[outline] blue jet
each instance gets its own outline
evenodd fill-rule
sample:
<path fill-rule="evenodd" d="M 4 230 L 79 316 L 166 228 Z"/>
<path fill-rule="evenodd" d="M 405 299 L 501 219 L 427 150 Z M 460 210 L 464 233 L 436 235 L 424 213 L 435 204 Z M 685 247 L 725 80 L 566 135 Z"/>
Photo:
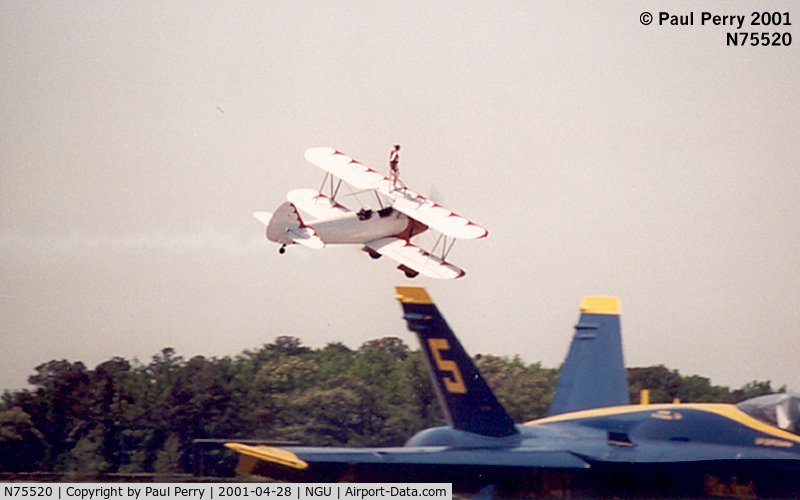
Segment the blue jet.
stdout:
<path fill-rule="evenodd" d="M 226 442 L 226 446 L 240 454 L 239 472 L 298 482 L 401 482 L 452 483 L 454 491 L 486 496 L 543 495 L 567 496 L 669 496 L 800 497 L 800 414 L 797 396 L 775 394 L 738 404 L 671 404 L 631 405 L 622 354 L 619 300 L 615 297 L 585 297 L 580 308 L 581 313 L 547 418 L 515 425 L 482 377 L 423 287 L 397 286 L 397 294 L 409 329 L 417 335 L 448 425 L 423 430 L 412 437 L 404 447 L 370 448 L 299 447 L 277 448 Z"/>

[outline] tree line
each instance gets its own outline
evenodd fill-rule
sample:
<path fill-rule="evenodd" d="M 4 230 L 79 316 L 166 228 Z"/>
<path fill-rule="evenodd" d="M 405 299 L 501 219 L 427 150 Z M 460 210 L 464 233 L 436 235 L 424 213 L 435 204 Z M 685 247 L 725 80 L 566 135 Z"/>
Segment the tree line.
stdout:
<path fill-rule="evenodd" d="M 196 356 L 186 360 L 170 348 L 163 349 L 147 363 L 115 357 L 89 369 L 81 362 L 54 360 L 37 366 L 28 380 L 32 388 L 5 392 L 0 401 L 0 472 L 32 472 L 78 473 L 83 475 L 191 472 L 201 458 L 208 475 L 232 476 L 236 458 L 221 446 L 202 448 L 200 458 L 194 440 L 220 438 L 288 441 L 303 445 L 398 446 L 422 428 L 445 424 L 420 351 L 410 349 L 400 338 L 388 337 L 366 342 L 356 350 L 336 342 L 319 349 L 306 348 L 298 338 L 281 336 L 257 349 L 231 357 Z M 523 362 L 520 358 L 479 355 L 474 358 L 479 369 L 513 419 L 519 423 L 546 415 L 559 370 Z M 627 369 L 632 401 L 637 402 L 642 388 L 651 390 L 650 402 L 693 401 L 734 403 L 758 395 L 774 392 L 769 381 L 754 381 L 738 389 L 712 385 L 708 378 L 695 375 L 684 376 L 663 366 Z"/>

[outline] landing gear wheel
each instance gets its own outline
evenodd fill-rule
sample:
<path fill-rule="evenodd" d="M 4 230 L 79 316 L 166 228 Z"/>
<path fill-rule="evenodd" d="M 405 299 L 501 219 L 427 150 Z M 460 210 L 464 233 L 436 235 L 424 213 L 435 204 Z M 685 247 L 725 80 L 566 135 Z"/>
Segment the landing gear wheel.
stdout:
<path fill-rule="evenodd" d="M 419 272 L 405 265 L 401 265 L 397 267 L 400 271 L 404 273 L 407 278 L 412 279 L 419 275 Z"/>
<path fill-rule="evenodd" d="M 281 255 L 285 253 L 286 251 L 286 245 L 281 245 L 281 246 L 278 251 Z"/>
<path fill-rule="evenodd" d="M 371 258 L 375 260 L 379 259 L 382 255 L 370 247 L 364 246 L 361 250 L 368 254 Z"/>

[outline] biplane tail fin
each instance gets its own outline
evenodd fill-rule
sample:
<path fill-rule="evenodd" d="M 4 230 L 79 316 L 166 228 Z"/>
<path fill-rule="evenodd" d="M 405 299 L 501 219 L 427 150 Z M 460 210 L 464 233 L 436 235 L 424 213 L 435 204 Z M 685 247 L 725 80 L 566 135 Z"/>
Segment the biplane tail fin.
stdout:
<path fill-rule="evenodd" d="M 417 334 L 433 383 L 449 424 L 455 429 L 487 436 L 500 437 L 513 435 L 518 433 L 513 421 L 493 393 L 423 287 L 411 286 L 396 286 L 397 298 L 401 303 L 409 329 Z"/>
<path fill-rule="evenodd" d="M 620 305 L 618 297 L 606 297 L 592 296 L 583 298 L 580 308 L 581 313 L 565 363 L 562 367 L 548 415 L 553 415 L 589 409 L 630 404 L 627 379 L 623 358 L 620 327 Z"/>
<path fill-rule="evenodd" d="M 285 202 L 272 214 L 265 212 L 255 212 L 253 216 L 267 226 L 266 235 L 269 240 L 285 245 L 294 244 L 299 244 L 306 247 L 314 249 L 320 249 L 324 247 L 324 243 L 318 235 L 313 227 L 305 224 L 302 219 L 295 205 L 289 202 Z"/>

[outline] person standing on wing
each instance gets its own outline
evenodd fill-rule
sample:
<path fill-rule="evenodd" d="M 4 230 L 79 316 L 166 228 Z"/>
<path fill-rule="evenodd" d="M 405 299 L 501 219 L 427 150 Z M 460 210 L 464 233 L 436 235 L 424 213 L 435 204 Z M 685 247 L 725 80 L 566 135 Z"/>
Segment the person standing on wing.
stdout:
<path fill-rule="evenodd" d="M 399 161 L 399 154 L 400 146 L 399 144 L 395 144 L 393 149 L 390 152 L 389 158 L 390 170 L 390 175 L 392 183 L 392 189 L 397 191 L 398 184 L 401 184 L 399 180 L 399 169 L 398 165 Z"/>

